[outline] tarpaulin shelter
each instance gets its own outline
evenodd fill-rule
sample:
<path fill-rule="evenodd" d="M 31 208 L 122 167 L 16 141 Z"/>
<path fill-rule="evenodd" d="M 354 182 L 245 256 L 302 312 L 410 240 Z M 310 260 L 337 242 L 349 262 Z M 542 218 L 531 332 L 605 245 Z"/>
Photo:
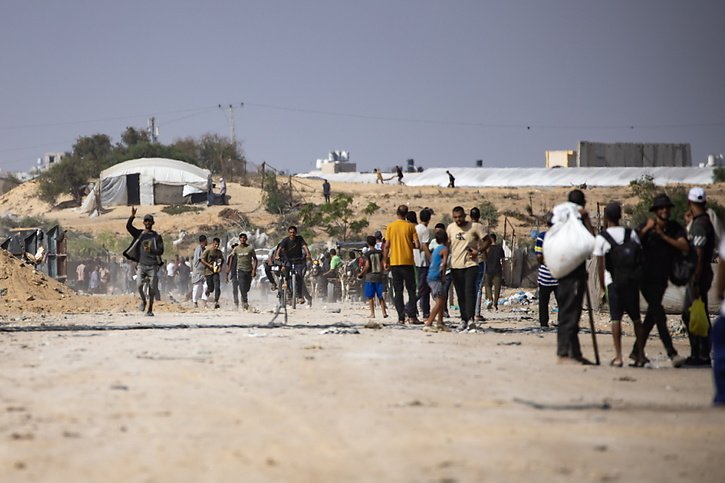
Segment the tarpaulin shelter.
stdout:
<path fill-rule="evenodd" d="M 182 161 L 164 158 L 141 158 L 120 163 L 100 172 L 100 194 L 101 206 L 130 205 L 179 204 L 206 201 L 208 183 L 211 175 L 210 171 Z"/>

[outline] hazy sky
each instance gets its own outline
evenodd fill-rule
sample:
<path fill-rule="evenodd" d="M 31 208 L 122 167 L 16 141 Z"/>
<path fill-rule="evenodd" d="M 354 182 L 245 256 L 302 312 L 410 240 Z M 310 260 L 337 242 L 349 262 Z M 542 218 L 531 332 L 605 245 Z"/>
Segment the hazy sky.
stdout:
<path fill-rule="evenodd" d="M 145 127 L 148 116 L 158 118 L 161 143 L 209 132 L 230 136 L 228 116 L 216 106 L 235 104 L 236 132 L 249 161 L 295 171 L 308 171 L 332 149 L 349 150 L 359 170 L 386 169 L 413 157 L 420 167 L 473 166 L 478 158 L 489 166 L 543 166 L 545 149 L 575 149 L 579 140 L 614 142 L 691 142 L 694 162 L 703 161 L 708 154 L 725 152 L 725 0 L 528 0 L 486 1 L 372 0 L 288 1 L 86 0 L 5 0 L 0 7 L 0 169 L 28 170 L 45 151 L 69 151 L 78 136 L 106 133 L 117 143 L 126 126 Z"/>

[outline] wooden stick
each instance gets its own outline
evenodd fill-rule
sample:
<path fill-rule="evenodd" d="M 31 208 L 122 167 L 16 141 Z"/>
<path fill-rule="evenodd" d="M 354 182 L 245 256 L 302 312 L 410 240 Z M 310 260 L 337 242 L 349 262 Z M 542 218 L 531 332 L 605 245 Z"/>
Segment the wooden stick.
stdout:
<path fill-rule="evenodd" d="M 589 320 L 595 358 L 595 364 L 600 366 L 600 360 L 597 341 L 596 338 L 596 334 L 594 322 L 593 311 L 591 302 L 591 298 L 588 286 L 588 279 L 585 285 L 587 305 L 588 307 Z"/>

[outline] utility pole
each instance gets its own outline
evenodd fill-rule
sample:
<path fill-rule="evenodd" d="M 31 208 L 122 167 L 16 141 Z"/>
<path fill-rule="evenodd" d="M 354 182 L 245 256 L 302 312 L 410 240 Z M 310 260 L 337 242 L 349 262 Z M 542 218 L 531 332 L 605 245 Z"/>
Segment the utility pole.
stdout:
<path fill-rule="evenodd" d="M 231 141 L 236 150 L 237 145 L 236 134 L 235 117 L 234 110 L 236 107 L 232 104 L 227 105 L 229 106 L 224 107 L 220 104 L 218 104 L 219 109 L 228 109 L 227 118 L 230 125 Z M 241 172 L 242 180 L 246 178 L 246 163 L 244 159 L 241 159 Z M 243 102 L 239 104 L 239 107 L 243 107 L 244 103 Z"/>
<path fill-rule="evenodd" d="M 236 136 L 235 117 L 234 110 L 236 107 L 232 104 L 227 105 L 229 106 L 224 107 L 220 104 L 218 104 L 219 109 L 227 109 L 227 118 L 230 125 L 230 130 L 232 143 L 236 146 Z M 243 107 L 245 103 L 240 103 L 239 107 Z"/>
<path fill-rule="evenodd" d="M 148 133 L 150 139 L 152 143 L 158 143 L 158 128 L 156 125 L 156 120 L 153 116 L 148 119 L 147 128 Z"/>

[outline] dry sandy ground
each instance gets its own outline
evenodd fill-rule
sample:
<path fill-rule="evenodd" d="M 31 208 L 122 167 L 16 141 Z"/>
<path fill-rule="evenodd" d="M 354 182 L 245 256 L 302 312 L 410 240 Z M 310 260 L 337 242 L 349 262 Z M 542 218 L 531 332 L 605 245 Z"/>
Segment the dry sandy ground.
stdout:
<path fill-rule="evenodd" d="M 536 315 L 504 310 L 477 332 L 428 334 L 415 327 L 387 326 L 381 330 L 365 330 L 366 310 L 358 305 L 317 305 L 292 311 L 288 327 L 268 328 L 272 300 L 255 301 L 260 313 L 234 313 L 227 299 L 220 311 L 196 309 L 166 299 L 155 306 L 155 318 L 141 317 L 133 297 L 81 296 L 12 258 L 0 258 L 0 482 L 134 481 L 438 481 L 722 481 L 721 462 L 725 437 L 725 412 L 711 408 L 712 386 L 710 370 L 671 370 L 656 337 L 648 344 L 653 369 L 568 366 L 555 365 L 556 332 L 534 329 Z M 538 212 L 565 198 L 566 189 L 476 190 L 333 184 L 333 189 L 353 192 L 358 209 L 375 200 L 383 209 L 370 220 L 370 231 L 384 227 L 401 201 L 414 209 L 434 207 L 437 218 L 457 204 L 469 207 L 486 198 L 500 208 L 523 212 L 530 195 Z M 0 198 L 0 212 L 54 216 L 70 230 L 124 233 L 128 207 L 118 207 L 93 220 L 71 209 L 54 210 L 33 198 L 34 185 L 27 183 Z M 221 207 L 210 207 L 195 215 L 167 216 L 154 206 L 159 231 L 171 239 L 181 229 L 219 225 Z M 232 205 L 258 225 L 267 226 L 274 219 L 259 209 L 259 189 L 229 185 Z M 608 362 L 613 351 L 604 316 L 597 317 L 601 358 Z M 627 201 L 627 189 L 587 191 L 591 205 L 614 198 Z M 296 187 L 310 201 L 321 202 L 318 184 L 307 179 Z M 359 334 L 322 334 L 325 329 L 352 326 Z M 580 335 L 586 353 L 592 354 L 590 334 Z M 725 184 L 708 191 L 722 202 Z M 686 353 L 687 340 L 675 339 L 681 353 Z M 631 346 L 631 333 L 623 345 Z"/>
<path fill-rule="evenodd" d="M 364 329 L 367 312 L 361 305 L 328 304 L 291 311 L 288 327 L 268 328 L 272 299 L 254 302 L 260 313 L 235 313 L 227 300 L 221 310 L 190 310 L 180 313 L 169 303 L 152 319 L 135 312 L 63 315 L 4 315 L 0 321 L 0 473 L 4 482 L 133 481 L 159 482 L 240 481 L 658 481 L 721 482 L 725 412 L 711 407 L 712 386 L 710 370 L 669 368 L 657 339 L 648 342 L 654 369 L 566 366 L 555 364 L 556 332 L 536 330 L 536 316 L 504 309 L 475 333 L 425 333 L 418 327 L 385 326 L 382 330 Z M 612 356 L 610 336 L 599 334 L 602 361 Z M 358 328 L 359 334 L 323 334 L 324 329 L 344 327 Z M 592 354 L 590 334 L 580 334 L 586 355 Z M 684 354 L 687 341 L 678 337 L 676 344 Z"/>

